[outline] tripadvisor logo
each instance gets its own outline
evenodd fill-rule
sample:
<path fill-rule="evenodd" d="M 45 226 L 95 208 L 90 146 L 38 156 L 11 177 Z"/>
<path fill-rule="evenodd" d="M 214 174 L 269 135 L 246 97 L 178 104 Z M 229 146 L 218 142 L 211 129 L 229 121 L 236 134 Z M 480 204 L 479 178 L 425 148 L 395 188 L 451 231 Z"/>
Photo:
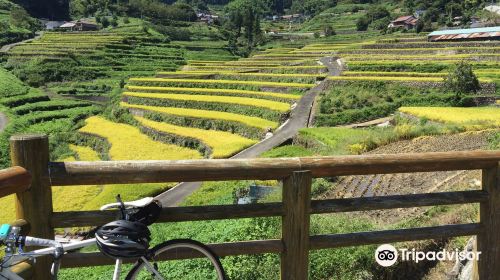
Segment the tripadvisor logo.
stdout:
<path fill-rule="evenodd" d="M 459 261 L 461 262 L 467 260 L 467 261 L 478 260 L 481 253 L 482 252 L 460 251 L 457 249 L 453 251 L 442 250 L 440 251 L 430 251 L 426 252 L 420 251 L 413 249 L 402 248 L 398 250 L 393 246 L 389 244 L 383 244 L 378 247 L 375 252 L 375 259 L 378 264 L 384 267 L 388 267 L 394 265 L 398 259 L 398 255 L 402 261 L 413 261 L 416 263 L 426 260 L 429 261 L 442 261 L 446 260 L 451 261 Z"/>
<path fill-rule="evenodd" d="M 379 246 L 375 252 L 375 259 L 378 264 L 384 267 L 388 267 L 391 266 L 397 261 L 398 257 L 398 252 L 395 247 L 389 244 L 384 244 Z"/>

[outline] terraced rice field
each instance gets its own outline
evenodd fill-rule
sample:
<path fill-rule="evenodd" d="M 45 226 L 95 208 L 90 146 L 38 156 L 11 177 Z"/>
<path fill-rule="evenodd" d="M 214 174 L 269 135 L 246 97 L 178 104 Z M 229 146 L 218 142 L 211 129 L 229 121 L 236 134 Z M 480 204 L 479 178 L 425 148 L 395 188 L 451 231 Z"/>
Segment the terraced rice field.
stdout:
<path fill-rule="evenodd" d="M 197 151 L 186 148 L 154 141 L 140 132 L 139 128 L 126 124 L 121 124 L 112 122 L 101 117 L 94 116 L 85 120 L 86 125 L 79 130 L 82 133 L 93 135 L 105 139 L 111 146 L 109 153 L 110 158 L 114 160 L 125 160 L 129 159 L 142 160 L 194 159 L 202 157 Z"/>
<path fill-rule="evenodd" d="M 261 60 L 262 54 L 238 61 L 200 60 L 193 59 L 180 71 L 157 71 L 155 76 L 132 77 L 128 79 L 123 91 L 120 106 L 128 110 L 134 117 L 130 124 L 115 123 L 100 117 L 92 117 L 86 120 L 86 125 L 79 130 L 83 134 L 96 136 L 107 141 L 110 146 L 108 155 L 112 159 L 150 159 L 151 157 L 167 159 L 194 158 L 204 157 L 219 158 L 229 157 L 258 142 L 265 135 L 266 131 L 275 129 L 288 118 L 292 105 L 300 99 L 302 93 L 315 86 L 320 81 L 326 78 L 326 74 L 320 73 L 325 67 L 317 62 L 322 55 L 310 54 L 306 55 L 290 53 L 295 49 L 278 52 L 294 58 L 289 63 L 282 59 L 274 60 Z M 271 71 L 281 71 L 282 67 L 290 67 L 290 72 L 276 73 Z M 252 67 L 251 71 L 236 69 L 241 67 Z M 209 66 L 215 69 L 202 69 Z"/>
<path fill-rule="evenodd" d="M 331 47 L 322 44 L 317 48 L 329 48 L 333 50 L 346 62 L 347 71 L 343 73 L 344 78 L 333 78 L 344 80 L 374 80 L 376 76 L 381 81 L 403 81 L 403 77 L 412 82 L 439 82 L 438 77 L 445 77 L 449 69 L 455 64 L 462 61 L 466 61 L 473 65 L 475 72 L 483 83 L 500 83 L 500 79 L 497 70 L 500 65 L 500 57 L 498 53 L 500 46 L 499 42 L 457 42 L 431 43 L 423 41 L 405 40 L 382 40 L 351 45 L 347 47 L 335 45 Z"/>
<path fill-rule="evenodd" d="M 439 122 L 458 124 L 468 126 L 477 126 L 496 127 L 500 126 L 500 109 L 493 107 L 478 107 L 466 108 L 444 107 L 402 107 L 398 110 L 403 113 Z"/>
<path fill-rule="evenodd" d="M 123 80 L 133 76 L 152 75 L 158 71 L 172 71 L 177 70 L 179 66 L 186 64 L 186 57 L 195 56 L 199 53 L 209 56 L 209 52 L 214 52 L 221 58 L 234 59 L 224 46 L 225 42 L 211 42 L 210 46 L 200 46 L 193 51 L 179 42 L 165 43 L 159 42 L 159 38 L 153 36 L 142 29 L 140 24 L 131 23 L 127 26 L 123 26 L 106 31 L 92 32 L 66 32 L 62 33 L 54 32 L 46 32 L 40 39 L 14 47 L 3 59 L 14 68 L 18 65 L 22 67 L 28 63 L 42 64 L 47 63 L 59 64 L 68 72 L 73 72 L 92 80 L 92 83 L 75 81 L 69 82 L 57 82 L 48 85 L 48 89 L 55 93 L 80 97 L 89 97 L 108 94 L 118 87 Z"/>

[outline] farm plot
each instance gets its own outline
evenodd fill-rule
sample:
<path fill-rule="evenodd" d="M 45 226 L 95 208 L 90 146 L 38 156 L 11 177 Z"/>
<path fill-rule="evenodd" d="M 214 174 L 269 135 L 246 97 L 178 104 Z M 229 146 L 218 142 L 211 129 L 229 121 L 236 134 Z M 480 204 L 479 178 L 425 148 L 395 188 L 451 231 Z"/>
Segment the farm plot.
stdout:
<path fill-rule="evenodd" d="M 111 146 L 109 153 L 110 158 L 114 160 L 121 160 L 132 159 L 136 160 L 183 159 L 196 159 L 201 157 L 197 151 L 173 145 L 166 144 L 153 140 L 141 133 L 139 129 L 133 126 L 126 124 L 121 124 L 112 122 L 101 117 L 94 116 L 86 119 L 86 125 L 79 130 L 79 132 L 96 136 L 105 139 Z"/>
<path fill-rule="evenodd" d="M 162 133 L 166 133 L 174 136 L 175 137 L 196 139 L 202 142 L 202 144 L 207 145 L 212 150 L 211 154 L 212 158 L 224 158 L 229 157 L 242 150 L 256 143 L 257 141 L 227 132 L 183 127 L 170 124 L 163 122 L 158 122 L 140 117 L 135 117 L 141 126 L 148 127 Z"/>
<path fill-rule="evenodd" d="M 345 48 L 337 49 L 338 54 L 346 63 L 347 70 L 339 77 L 333 77 L 334 80 L 351 81 L 369 81 L 419 83 L 440 83 L 450 69 L 457 63 L 464 61 L 470 63 L 479 79 L 488 88 L 496 87 L 493 83 L 499 84 L 500 78 L 495 71 L 500 65 L 498 51 L 500 44 L 494 42 L 488 43 L 467 42 L 453 43 L 432 43 L 410 38 L 404 40 L 394 39 L 375 42 L 368 42 Z M 491 94 L 491 89 L 486 91 Z"/>
<path fill-rule="evenodd" d="M 434 121 L 440 122 L 457 124 L 472 127 L 500 127 L 500 109 L 493 107 L 462 108 L 446 107 L 402 107 L 398 110 L 403 113 Z"/>
<path fill-rule="evenodd" d="M 293 49 L 271 53 L 294 57 L 292 66 L 283 59 L 260 60 L 259 56 L 236 61 L 206 60 L 190 60 L 188 65 L 181 71 L 158 71 L 156 77 L 135 77 L 129 79 L 122 96 L 121 106 L 128 109 L 134 116 L 137 125 L 142 128 L 142 132 L 166 142 L 196 149 L 205 156 L 216 158 L 228 157 L 255 143 L 257 139 L 261 139 L 267 130 L 277 128 L 288 116 L 292 104 L 301 98 L 301 93 L 315 86 L 317 81 L 325 78 L 326 74 L 302 73 L 268 73 L 267 69 L 278 69 L 282 67 L 325 67 L 316 64 L 317 55 L 303 55 L 290 53 Z M 252 71 L 244 70 L 248 66 Z"/>
<path fill-rule="evenodd" d="M 131 92 L 137 92 L 160 93 L 178 93 L 201 94 L 209 94 L 225 96 L 255 96 L 261 99 L 266 99 L 289 102 L 292 100 L 298 100 L 301 96 L 297 94 L 291 94 L 271 92 L 255 91 L 245 90 L 223 89 L 198 88 L 180 87 L 159 87 L 137 86 L 133 86 L 127 85 L 126 89 Z"/>

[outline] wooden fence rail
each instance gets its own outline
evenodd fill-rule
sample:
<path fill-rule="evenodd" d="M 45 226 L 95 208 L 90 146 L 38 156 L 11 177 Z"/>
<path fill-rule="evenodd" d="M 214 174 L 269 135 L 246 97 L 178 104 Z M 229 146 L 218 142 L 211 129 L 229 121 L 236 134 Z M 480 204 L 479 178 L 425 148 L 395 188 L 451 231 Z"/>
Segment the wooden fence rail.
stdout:
<path fill-rule="evenodd" d="M 7 182 L 17 182 L 14 178 L 22 170 L 0 172 L 0 196 L 18 190 L 18 218 L 24 218 L 32 223 L 32 233 L 42 237 L 53 237 L 55 228 L 83 226 L 98 226 L 116 218 L 116 211 L 87 211 L 53 212 L 51 186 L 67 186 L 192 181 L 241 180 L 283 180 L 282 202 L 253 205 L 222 205 L 164 208 L 157 222 L 171 222 L 279 216 L 282 220 L 282 239 L 233 242 L 209 245 L 221 256 L 249 254 L 276 253 L 281 254 L 281 279 L 307 279 L 309 250 L 322 249 L 406 241 L 477 235 L 477 249 L 483 253 L 475 268 L 475 278 L 494 280 L 500 273 L 500 151 L 486 151 L 459 152 L 302 158 L 156 161 L 65 162 L 49 162 L 47 137 L 43 135 L 22 135 L 11 137 L 11 156 L 13 164 L 24 167 L 33 177 L 30 189 L 24 188 L 19 180 L 19 189 Z M 482 190 L 342 199 L 310 200 L 312 178 L 352 175 L 469 170 L 482 169 Z M 480 219 L 478 223 L 444 225 L 429 227 L 339 234 L 309 235 L 310 214 L 317 214 L 458 204 L 480 203 Z M 63 267 L 95 266 L 113 264 L 113 260 L 99 253 L 73 253 L 63 259 Z M 35 264 L 35 276 L 44 280 L 48 274 L 48 261 Z M 189 251 L 176 253 L 175 258 L 193 258 L 198 256 Z"/>

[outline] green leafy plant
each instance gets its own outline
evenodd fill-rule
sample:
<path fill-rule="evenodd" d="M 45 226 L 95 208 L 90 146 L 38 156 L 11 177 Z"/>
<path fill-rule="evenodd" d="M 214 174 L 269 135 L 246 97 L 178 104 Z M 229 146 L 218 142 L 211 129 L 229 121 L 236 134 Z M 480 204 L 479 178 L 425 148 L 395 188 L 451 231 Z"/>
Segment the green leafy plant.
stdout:
<path fill-rule="evenodd" d="M 445 80 L 445 85 L 446 89 L 455 93 L 457 100 L 463 94 L 471 93 L 475 93 L 481 89 L 479 81 L 477 77 L 473 71 L 472 65 L 464 61 L 462 61 L 456 65 L 449 73 Z"/>

